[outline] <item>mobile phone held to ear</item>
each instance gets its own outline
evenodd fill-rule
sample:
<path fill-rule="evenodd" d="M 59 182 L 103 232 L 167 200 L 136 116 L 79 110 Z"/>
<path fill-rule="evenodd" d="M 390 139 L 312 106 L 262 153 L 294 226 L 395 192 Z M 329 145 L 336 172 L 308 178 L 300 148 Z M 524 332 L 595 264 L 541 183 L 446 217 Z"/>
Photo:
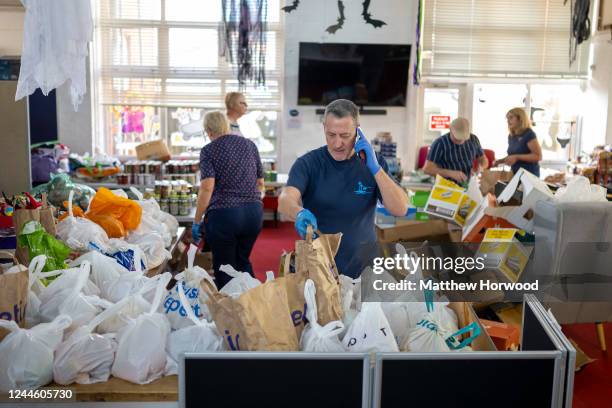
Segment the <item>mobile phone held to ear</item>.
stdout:
<path fill-rule="evenodd" d="M 366 161 L 366 155 L 364 151 L 363 150 L 359 152 L 359 156 L 362 162 L 365 163 Z M 361 137 L 360 134 L 359 129 L 360 131 L 360 127 L 357 127 L 356 132 L 356 137 L 355 142 L 359 141 L 360 137 Z"/>

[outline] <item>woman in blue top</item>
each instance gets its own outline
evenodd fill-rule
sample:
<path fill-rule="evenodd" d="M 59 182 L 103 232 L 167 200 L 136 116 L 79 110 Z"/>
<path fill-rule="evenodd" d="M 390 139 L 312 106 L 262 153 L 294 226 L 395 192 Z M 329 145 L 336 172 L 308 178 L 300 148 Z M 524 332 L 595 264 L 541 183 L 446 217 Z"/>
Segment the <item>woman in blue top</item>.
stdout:
<path fill-rule="evenodd" d="M 212 141 L 203 147 L 200 154 L 200 162 L 201 180 L 195 218 L 192 228 L 192 234 L 195 242 L 199 241 L 201 221 L 203 217 L 206 243 L 211 247 L 216 286 L 220 289 L 232 278 L 218 269 L 221 265 L 229 264 L 239 271 L 253 273 L 249 257 L 254 244 L 262 228 L 263 217 L 262 194 L 264 187 L 263 170 L 258 150 L 255 144 L 250 140 L 241 136 L 230 134 L 229 124 L 224 114 L 218 111 L 206 113 L 204 120 L 204 129 Z"/>
<path fill-rule="evenodd" d="M 540 173 L 539 163 L 542 159 L 542 154 L 541 147 L 538 141 L 535 133 L 531 128 L 531 123 L 524 109 L 518 107 L 510 110 L 506 115 L 509 130 L 507 156 L 495 162 L 495 166 L 502 163 L 511 166 L 512 173 L 516 173 L 521 167 L 539 177 Z"/>

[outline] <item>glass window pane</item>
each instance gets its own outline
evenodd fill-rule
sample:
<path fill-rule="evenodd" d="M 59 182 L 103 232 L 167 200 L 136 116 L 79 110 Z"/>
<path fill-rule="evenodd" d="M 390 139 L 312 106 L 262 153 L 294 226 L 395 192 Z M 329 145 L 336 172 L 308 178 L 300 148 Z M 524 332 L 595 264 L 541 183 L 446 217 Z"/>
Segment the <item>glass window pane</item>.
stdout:
<path fill-rule="evenodd" d="M 158 65 L 158 46 L 157 29 L 153 28 L 119 28 L 111 30 L 112 61 L 113 65 L 153 66 Z"/>
<path fill-rule="evenodd" d="M 429 144 L 438 137 L 443 134 L 448 133 L 448 129 L 431 130 L 430 123 L 433 115 L 443 115 L 450 116 L 451 120 L 458 116 L 458 111 L 459 89 L 446 89 L 426 88 L 424 91 L 424 115 L 423 119 L 424 137 L 423 136 L 424 143 Z"/>
<path fill-rule="evenodd" d="M 187 152 L 199 153 L 201 148 L 210 141 L 204 132 L 202 122 L 205 111 L 199 108 L 170 108 L 168 111 L 168 132 L 170 139 L 169 144 L 172 154 L 179 154 Z"/>
<path fill-rule="evenodd" d="M 205 29 L 179 28 L 171 28 L 169 31 L 169 50 L 170 64 L 172 67 L 191 68 L 216 68 L 218 65 L 218 45 L 217 30 Z"/>
<path fill-rule="evenodd" d="M 161 0 L 114 0 L 109 6 L 110 10 L 109 14 L 111 18 L 124 19 L 157 20 L 161 20 Z M 101 15 L 106 16 L 106 12 L 102 11 Z"/>
<path fill-rule="evenodd" d="M 221 0 L 172 0 L 165 2 L 165 17 L 167 21 L 176 21 L 209 22 L 217 22 L 221 20 Z"/>
<path fill-rule="evenodd" d="M 511 109 L 515 107 L 524 107 L 527 95 L 527 85 L 523 84 L 474 84 L 473 117 L 472 131 L 479 139 L 483 148 L 493 150 L 496 158 L 501 158 L 507 156 L 508 141 L 507 137 L 508 133 L 507 123 L 505 115 Z"/>
<path fill-rule="evenodd" d="M 135 106 L 125 106 L 115 105 L 105 107 L 105 136 L 106 152 L 116 155 L 125 156 L 135 156 L 135 146 L 143 142 L 158 139 L 160 138 L 160 108 L 147 106 L 143 107 Z"/>
<path fill-rule="evenodd" d="M 558 160 L 566 160 L 569 156 L 569 151 L 576 139 L 576 127 L 577 117 L 576 112 L 582 111 L 582 93 L 578 84 L 570 85 L 531 85 L 531 107 L 534 130 L 542 147 L 543 159 Z"/>
<path fill-rule="evenodd" d="M 274 111 L 262 111 L 257 110 L 247 112 L 238 122 L 243 135 L 253 141 L 257 146 L 261 154 L 270 155 L 275 153 L 276 141 L 276 132 L 278 121 L 278 112 Z"/>

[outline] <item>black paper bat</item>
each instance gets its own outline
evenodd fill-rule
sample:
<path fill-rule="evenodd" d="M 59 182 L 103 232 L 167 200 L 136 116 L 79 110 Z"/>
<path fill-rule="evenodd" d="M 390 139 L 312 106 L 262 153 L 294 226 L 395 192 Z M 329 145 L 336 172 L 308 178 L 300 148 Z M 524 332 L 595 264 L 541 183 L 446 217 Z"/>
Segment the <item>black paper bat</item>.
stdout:
<path fill-rule="evenodd" d="M 371 1 L 372 0 L 364 0 L 363 5 L 363 10 L 362 15 L 366 23 L 371 25 L 376 28 L 379 28 L 387 24 L 387 23 L 381 20 L 372 19 L 371 17 L 371 13 L 369 13 L 369 9 Z"/>
<path fill-rule="evenodd" d="M 289 13 L 297 9 L 299 5 L 300 1 L 301 0 L 294 0 L 292 4 L 284 7 L 282 7 L 282 10 L 287 13 Z"/>
<path fill-rule="evenodd" d="M 342 0 L 338 0 L 338 4 L 339 16 L 337 20 L 337 24 L 332 25 L 327 28 L 326 31 L 331 34 L 335 34 L 339 29 L 343 28 L 343 25 L 345 21 L 345 17 L 344 12 L 345 8 L 343 3 Z"/>

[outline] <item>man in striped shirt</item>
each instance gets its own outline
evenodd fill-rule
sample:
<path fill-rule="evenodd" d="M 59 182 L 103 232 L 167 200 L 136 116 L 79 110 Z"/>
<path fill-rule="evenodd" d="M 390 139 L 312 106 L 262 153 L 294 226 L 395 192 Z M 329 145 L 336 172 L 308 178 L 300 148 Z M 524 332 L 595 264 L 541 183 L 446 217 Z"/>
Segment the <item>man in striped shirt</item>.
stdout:
<path fill-rule="evenodd" d="M 487 167 L 488 163 L 487 159 L 483 152 L 478 137 L 470 133 L 469 122 L 466 118 L 457 118 L 451 122 L 450 128 L 450 132 L 440 137 L 433 142 L 429 150 L 426 162 L 423 169 L 424 173 L 434 176 L 439 175 L 445 178 L 450 179 L 460 184 L 465 184 L 469 179 L 471 175 L 473 163 L 476 158 L 478 162 L 479 170 Z"/>

